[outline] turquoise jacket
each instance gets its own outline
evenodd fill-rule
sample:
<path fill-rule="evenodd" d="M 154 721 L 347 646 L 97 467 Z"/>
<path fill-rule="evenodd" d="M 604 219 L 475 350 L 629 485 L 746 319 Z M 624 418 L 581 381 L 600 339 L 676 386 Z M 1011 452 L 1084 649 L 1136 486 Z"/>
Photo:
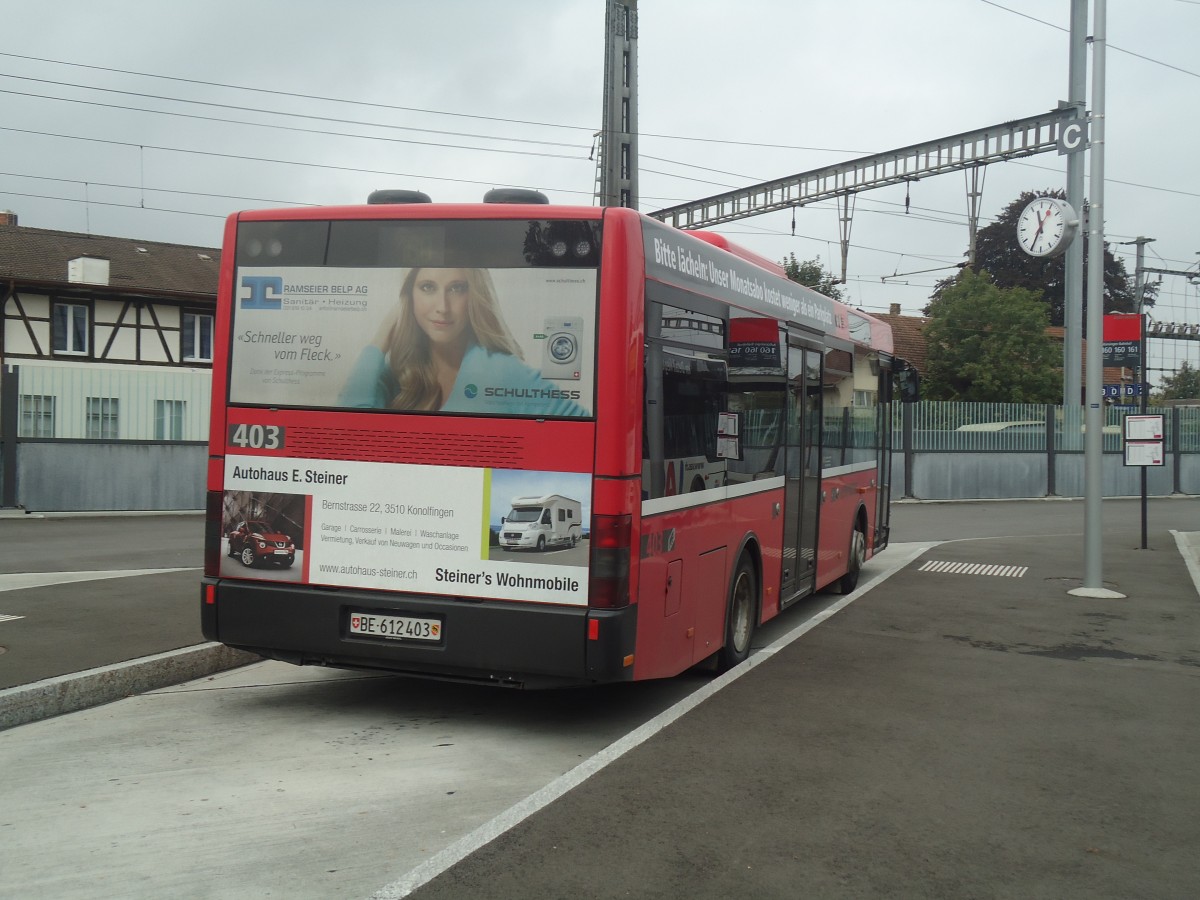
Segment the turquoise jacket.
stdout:
<path fill-rule="evenodd" d="M 463 413 L 569 417 L 585 417 L 591 414 L 577 402 L 579 392 L 575 382 L 556 383 L 543 379 L 540 374 L 515 357 L 505 353 L 490 353 L 479 345 L 472 345 L 465 355 L 450 395 L 440 411 Z M 339 396 L 339 403 L 344 407 L 377 409 L 388 407 L 398 391 L 398 384 L 382 352 L 373 345 L 363 350 Z"/>

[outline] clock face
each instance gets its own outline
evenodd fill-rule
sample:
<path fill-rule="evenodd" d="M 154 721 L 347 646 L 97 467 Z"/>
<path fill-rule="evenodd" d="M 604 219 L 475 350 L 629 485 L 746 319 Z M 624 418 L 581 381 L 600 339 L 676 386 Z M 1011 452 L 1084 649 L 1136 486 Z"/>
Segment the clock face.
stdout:
<path fill-rule="evenodd" d="M 1064 202 L 1052 197 L 1042 197 L 1034 200 L 1021 212 L 1017 224 L 1017 239 L 1022 249 L 1028 254 L 1039 257 L 1053 256 L 1063 252 L 1073 236 L 1078 223 L 1073 210 Z"/>

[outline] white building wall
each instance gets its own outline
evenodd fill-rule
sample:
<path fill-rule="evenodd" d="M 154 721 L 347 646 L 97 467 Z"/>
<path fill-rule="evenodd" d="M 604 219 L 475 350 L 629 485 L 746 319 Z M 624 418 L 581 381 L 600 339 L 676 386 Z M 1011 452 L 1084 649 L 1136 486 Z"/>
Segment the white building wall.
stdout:
<path fill-rule="evenodd" d="M 88 398 L 117 399 L 118 440 L 158 440 L 158 419 L 162 416 L 166 440 L 174 433 L 171 423 L 172 416 L 181 416 L 180 441 L 207 441 L 211 396 L 211 369 L 165 368 L 87 363 L 65 364 L 60 362 L 22 361 L 19 365 L 19 395 L 24 396 L 53 396 L 55 409 L 54 437 L 60 439 L 87 439 Z M 171 405 L 165 408 L 160 401 Z"/>
<path fill-rule="evenodd" d="M 29 320 L 29 327 L 19 317 L 16 301 L 10 298 L 5 305 L 5 348 L 8 354 L 27 354 L 48 353 L 50 349 L 50 304 L 48 296 L 40 295 L 21 294 L 21 307 Z"/>

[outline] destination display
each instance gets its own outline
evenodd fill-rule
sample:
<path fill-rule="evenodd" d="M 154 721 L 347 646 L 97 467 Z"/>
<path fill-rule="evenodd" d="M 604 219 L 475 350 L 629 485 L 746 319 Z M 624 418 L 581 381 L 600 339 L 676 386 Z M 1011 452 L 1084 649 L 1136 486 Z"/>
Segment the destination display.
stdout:
<path fill-rule="evenodd" d="M 770 274 L 751 264 L 693 237 L 656 223 L 643 221 L 643 241 L 647 277 L 669 285 L 719 298 L 737 307 L 754 311 L 765 316 L 793 320 L 823 332 L 831 332 L 848 323 L 837 321 L 836 307 L 828 298 L 787 279 Z"/>
<path fill-rule="evenodd" d="M 1137 314 L 1122 314 L 1115 313 L 1103 315 L 1103 368 L 1141 368 L 1141 316 Z"/>

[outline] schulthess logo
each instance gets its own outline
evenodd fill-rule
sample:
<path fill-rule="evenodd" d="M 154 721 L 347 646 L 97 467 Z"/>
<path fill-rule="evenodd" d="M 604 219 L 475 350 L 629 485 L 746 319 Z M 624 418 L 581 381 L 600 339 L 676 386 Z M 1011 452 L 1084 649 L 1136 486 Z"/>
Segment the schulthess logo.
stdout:
<path fill-rule="evenodd" d="M 478 387 L 474 384 L 469 384 L 465 386 L 464 391 L 465 396 L 469 399 L 475 399 L 478 394 Z"/>
<path fill-rule="evenodd" d="M 247 275 L 242 277 L 241 286 L 243 290 L 249 289 L 249 294 L 241 297 L 241 309 L 272 310 L 280 310 L 282 305 L 283 279 L 278 276 L 251 276 Z"/>

